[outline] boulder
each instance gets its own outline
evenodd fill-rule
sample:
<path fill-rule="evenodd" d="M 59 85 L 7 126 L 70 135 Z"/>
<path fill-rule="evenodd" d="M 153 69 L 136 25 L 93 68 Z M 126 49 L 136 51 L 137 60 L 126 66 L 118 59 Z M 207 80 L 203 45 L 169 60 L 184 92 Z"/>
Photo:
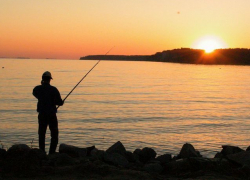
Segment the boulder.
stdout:
<path fill-rule="evenodd" d="M 90 146 L 92 147 L 88 147 L 86 148 L 87 154 L 87 156 L 91 156 L 91 153 L 95 148 L 96 150 L 95 146 Z"/>
<path fill-rule="evenodd" d="M 136 162 L 137 158 L 137 156 L 131 152 L 127 151 L 126 151 L 124 155 L 125 158 L 130 162 Z"/>
<path fill-rule="evenodd" d="M 28 153 L 31 149 L 30 147 L 25 144 L 16 144 L 9 148 L 6 155 L 9 156 L 13 156 L 11 157 L 17 156 L 21 156 Z"/>
<path fill-rule="evenodd" d="M 62 153 L 68 154 L 70 156 L 75 158 L 76 157 L 86 157 L 87 155 L 87 149 L 85 148 L 81 148 L 70 145 L 64 144 L 60 144 L 59 148 L 59 152 Z"/>
<path fill-rule="evenodd" d="M 250 145 L 246 150 L 246 151 L 250 151 Z"/>
<path fill-rule="evenodd" d="M 140 151 L 138 151 L 139 159 L 142 163 L 145 163 L 149 161 L 150 160 L 154 159 L 156 156 L 156 151 L 155 153 L 154 149 L 146 147 L 144 148 Z"/>
<path fill-rule="evenodd" d="M 40 171 L 41 164 L 42 160 L 46 159 L 46 154 L 42 150 L 36 149 L 32 149 L 30 148 L 26 145 L 20 144 L 22 145 L 15 145 L 10 148 L 6 153 L 3 164 L 4 170 L 7 173 L 11 173 L 19 175 L 28 176 L 33 176 L 37 175 Z"/>
<path fill-rule="evenodd" d="M 223 145 L 222 148 L 223 148 L 221 152 L 221 153 L 226 156 L 227 155 L 238 153 L 244 151 L 244 150 L 236 146 Z"/>
<path fill-rule="evenodd" d="M 4 149 L 0 149 L 0 160 L 3 159 L 6 153 L 6 150 Z"/>
<path fill-rule="evenodd" d="M 128 167 L 129 163 L 127 159 L 125 157 L 118 153 L 114 153 L 110 154 L 111 153 L 105 153 L 103 159 L 104 157 L 104 161 L 110 164 L 122 167 Z"/>
<path fill-rule="evenodd" d="M 140 149 L 135 149 L 133 153 L 133 154 L 135 158 L 138 163 L 141 163 L 139 159 L 139 155 L 142 150 Z"/>
<path fill-rule="evenodd" d="M 178 158 L 184 158 L 197 157 L 201 157 L 200 153 L 198 153 L 200 152 L 195 150 L 195 149 L 191 144 L 187 143 L 185 144 L 184 144 L 178 156 Z"/>
<path fill-rule="evenodd" d="M 163 165 L 170 162 L 172 159 L 172 155 L 170 154 L 165 154 L 160 156 L 159 156 L 155 159 L 157 160 Z"/>
<path fill-rule="evenodd" d="M 244 173 L 245 173 L 246 177 L 250 177 L 250 166 L 245 165 L 240 168 L 238 169 L 241 171 Z"/>
<path fill-rule="evenodd" d="M 40 162 L 39 163 L 43 160 L 46 160 L 47 158 L 47 156 L 45 152 L 39 149 L 35 148 L 33 149 L 32 149 L 28 152 L 27 157 L 27 158 L 34 159 L 32 160 L 36 159 Z"/>
<path fill-rule="evenodd" d="M 250 151 L 244 151 L 237 153 L 228 155 L 226 156 L 229 161 L 233 162 L 242 166 L 247 165 L 245 166 L 250 166 Z"/>
<path fill-rule="evenodd" d="M 190 171 L 191 167 L 190 163 L 189 163 L 188 159 L 181 159 L 172 161 L 171 162 L 166 164 L 164 168 L 165 173 L 168 174 L 176 175 L 180 175 L 189 171 Z"/>
<path fill-rule="evenodd" d="M 198 157 L 192 157 L 188 159 L 189 163 L 192 168 L 193 171 L 204 170 L 211 169 L 209 170 L 213 169 L 217 169 L 215 168 L 216 166 L 216 161 L 213 160 L 213 159 Z"/>
<path fill-rule="evenodd" d="M 150 164 L 145 164 L 145 167 L 144 165 L 143 170 L 148 172 L 151 173 L 161 173 L 163 171 L 163 167 L 158 163 L 148 163 Z"/>
<path fill-rule="evenodd" d="M 65 153 L 56 153 L 49 155 L 49 160 L 51 165 L 58 166 L 68 166 L 75 165 L 78 161 L 72 157 Z"/>
<path fill-rule="evenodd" d="M 100 150 L 99 150 L 96 148 L 92 150 L 90 155 L 92 155 L 90 156 L 96 159 L 103 160 L 103 159 L 105 152 L 106 151 Z"/>
<path fill-rule="evenodd" d="M 119 141 L 117 142 L 111 146 L 111 147 L 106 150 L 106 152 L 111 154 L 112 153 L 117 153 L 123 155 L 126 153 L 126 150 L 122 143 Z"/>
<path fill-rule="evenodd" d="M 214 157 L 215 158 L 219 158 L 220 159 L 225 157 L 221 152 L 217 152 Z"/>
<path fill-rule="evenodd" d="M 112 165 L 110 165 L 100 161 L 97 161 L 93 162 L 88 162 L 83 164 L 83 163 L 78 166 L 77 171 L 78 172 L 81 174 L 82 178 L 80 177 L 75 179 L 93 179 L 91 180 L 98 179 L 110 179 L 106 176 L 111 176 L 110 180 L 111 179 L 115 179 L 118 168 Z M 74 179 L 73 177 L 72 179 Z"/>
<path fill-rule="evenodd" d="M 143 150 L 139 149 L 135 149 L 133 153 L 134 154 L 138 155 L 139 157 L 140 152 Z"/>

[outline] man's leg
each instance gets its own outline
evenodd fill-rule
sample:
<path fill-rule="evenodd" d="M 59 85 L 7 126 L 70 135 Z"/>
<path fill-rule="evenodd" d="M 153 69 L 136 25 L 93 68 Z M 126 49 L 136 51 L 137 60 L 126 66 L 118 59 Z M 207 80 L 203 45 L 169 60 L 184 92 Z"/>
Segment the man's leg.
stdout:
<path fill-rule="evenodd" d="M 49 122 L 49 126 L 51 133 L 51 142 L 50 147 L 49 154 L 51 154 L 55 153 L 57 147 L 58 141 L 58 136 L 59 132 L 58 127 L 58 123 L 56 114 L 53 114 L 53 116 L 52 114 Z"/>
<path fill-rule="evenodd" d="M 47 127 L 47 119 L 45 118 L 47 118 L 44 114 L 40 114 L 39 112 L 38 118 L 39 126 L 38 130 L 39 138 L 39 149 L 40 149 L 45 152 L 45 138 Z"/>

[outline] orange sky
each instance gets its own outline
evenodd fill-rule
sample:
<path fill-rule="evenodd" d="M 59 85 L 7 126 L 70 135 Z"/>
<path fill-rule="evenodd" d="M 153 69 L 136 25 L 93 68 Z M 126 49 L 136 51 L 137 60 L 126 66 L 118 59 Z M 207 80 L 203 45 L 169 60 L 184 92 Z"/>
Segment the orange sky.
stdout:
<path fill-rule="evenodd" d="M 158 0 L 151 1 L 141 0 L 76 0 L 72 1 L 66 0 L 45 0 L 41 1 L 27 0 L 0 0 L 0 57 L 19 57 L 44 58 L 78 59 L 82 56 L 96 54 L 105 54 L 111 47 L 116 46 L 110 54 L 117 54 L 132 55 L 137 54 L 146 55 L 165 50 L 184 47 L 191 47 L 199 39 L 205 36 L 217 36 L 230 48 L 250 48 L 250 25 L 249 21 L 250 15 L 250 1 L 246 0 Z"/>

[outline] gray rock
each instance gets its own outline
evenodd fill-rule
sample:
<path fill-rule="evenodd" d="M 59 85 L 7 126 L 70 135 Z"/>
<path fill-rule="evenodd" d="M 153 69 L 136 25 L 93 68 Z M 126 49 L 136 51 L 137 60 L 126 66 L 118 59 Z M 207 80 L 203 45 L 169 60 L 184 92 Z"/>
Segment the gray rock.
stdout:
<path fill-rule="evenodd" d="M 160 161 L 161 164 L 165 164 L 170 162 L 172 159 L 172 155 L 170 154 L 165 154 L 160 156 L 159 156 L 155 159 L 159 161 Z"/>
<path fill-rule="evenodd" d="M 111 154 L 112 153 L 118 153 L 122 155 L 124 155 L 126 152 L 126 150 L 122 143 L 119 141 L 117 142 L 111 146 L 111 147 L 106 150 L 106 152 Z"/>
<path fill-rule="evenodd" d="M 70 145 L 64 144 L 60 144 L 59 148 L 59 152 L 62 153 L 68 154 L 69 156 L 74 157 L 86 157 L 87 155 L 87 149 L 85 148 L 81 148 Z"/>
<path fill-rule="evenodd" d="M 105 152 L 106 151 L 100 150 L 99 150 L 96 148 L 92 150 L 90 155 L 95 158 L 100 160 L 104 160 L 103 159 Z"/>
<path fill-rule="evenodd" d="M 221 152 L 217 152 L 214 157 L 215 158 L 220 158 L 220 159 L 225 157 Z"/>
<path fill-rule="evenodd" d="M 206 167 L 210 167 L 210 165 L 213 165 L 213 162 L 204 158 L 198 157 L 190 157 L 192 158 L 177 159 L 179 160 L 172 161 L 168 163 L 164 166 L 167 173 L 168 174 L 179 175 L 196 172 L 206 169 Z"/>
<path fill-rule="evenodd" d="M 192 157 L 188 159 L 190 166 L 191 164 L 192 170 L 198 171 L 196 170 L 199 170 L 214 169 L 215 163 L 216 165 L 215 161 L 212 160 L 208 158 L 196 157 Z"/>
<path fill-rule="evenodd" d="M 240 148 L 235 146 L 223 145 L 222 148 L 223 148 L 221 152 L 223 155 L 228 155 L 238 153 L 244 151 L 244 150 Z"/>
<path fill-rule="evenodd" d="M 87 154 L 87 156 L 91 156 L 91 153 L 95 148 L 96 150 L 95 146 L 90 146 L 92 147 L 88 147 L 86 148 Z"/>
<path fill-rule="evenodd" d="M 250 151 L 243 151 L 235 154 L 231 154 L 226 156 L 228 160 L 229 160 L 233 162 L 242 166 L 247 165 L 245 166 L 250 166 Z"/>
<path fill-rule="evenodd" d="M 136 162 L 137 158 L 136 155 L 131 152 L 127 151 L 126 151 L 124 155 L 125 158 L 130 162 Z"/>
<path fill-rule="evenodd" d="M 187 143 L 185 144 L 184 144 L 178 156 L 178 158 L 184 158 L 197 157 L 201 157 L 200 153 L 197 151 L 195 149 L 191 144 Z"/>
<path fill-rule="evenodd" d="M 243 166 L 242 166 L 239 170 L 243 172 L 249 177 L 250 177 L 250 166 L 245 165 Z"/>
<path fill-rule="evenodd" d="M 156 156 L 156 152 L 151 148 L 146 147 L 142 149 L 139 153 L 139 160 L 144 163 L 148 162 L 150 160 L 154 159 Z"/>
<path fill-rule="evenodd" d="M 30 152 L 31 148 L 25 144 L 17 144 L 15 145 L 14 145 L 8 149 L 7 154 L 7 155 L 16 156 L 16 155 L 18 156 L 28 153 L 29 150 Z"/>
<path fill-rule="evenodd" d="M 143 166 L 143 170 L 144 170 L 150 173 L 161 173 L 163 171 L 163 167 L 158 163 L 148 163 L 150 164 L 145 164 L 144 168 Z"/>
<path fill-rule="evenodd" d="M 138 155 L 139 157 L 140 152 L 143 150 L 139 149 L 135 149 L 133 153 L 134 154 Z"/>
<path fill-rule="evenodd" d="M 110 164 L 112 164 L 118 166 L 124 167 L 128 167 L 129 163 L 128 161 L 125 157 L 118 153 L 114 153 L 110 154 L 111 153 L 105 153 L 103 159 L 104 157 L 104 161 Z"/>
<path fill-rule="evenodd" d="M 199 176 L 204 173 L 207 174 L 213 173 L 218 174 L 232 176 L 236 171 L 233 169 L 238 168 L 227 160 L 226 159 L 212 158 L 194 157 L 190 157 L 192 158 L 187 158 L 181 159 L 174 161 L 172 161 L 164 166 L 164 172 L 165 174 L 177 176 L 182 177 L 186 177 L 188 174 L 188 177 L 194 177 L 197 175 Z M 203 178 L 206 179 L 208 178 Z M 218 178 L 213 178 L 216 179 Z"/>
<path fill-rule="evenodd" d="M 24 144 L 16 144 L 12 146 L 8 149 L 8 151 L 15 150 L 30 150 L 31 149 L 28 145 Z"/>
<path fill-rule="evenodd" d="M 99 161 L 94 161 L 96 162 L 89 162 L 80 164 L 78 168 L 77 169 L 78 173 L 79 171 L 81 175 L 82 176 L 84 177 L 80 177 L 77 179 L 93 179 L 91 180 L 98 179 L 110 179 L 106 177 L 108 176 L 112 176 L 111 180 L 115 175 L 114 170 L 118 169 L 118 168 L 112 165 L 109 165 L 103 162 Z M 90 178 L 88 175 L 90 175 L 91 174 Z"/>
<path fill-rule="evenodd" d="M 0 159 L 3 159 L 6 153 L 6 150 L 4 149 L 0 149 Z"/>
<path fill-rule="evenodd" d="M 39 162 L 43 160 L 46 160 L 47 158 L 46 153 L 43 151 L 39 149 L 35 148 L 33 149 L 32 149 L 28 152 L 27 157 L 31 159 L 38 159 Z"/>
<path fill-rule="evenodd" d="M 45 152 L 39 149 L 31 149 L 27 154 L 26 156 L 25 154 L 25 160 L 24 162 L 29 165 L 35 168 L 39 169 L 43 161 L 47 160 L 47 156 Z"/>
<path fill-rule="evenodd" d="M 4 160 L 3 164 L 4 170 L 6 173 L 10 172 L 14 174 L 26 176 L 33 176 L 39 173 L 42 160 L 46 158 L 46 154 L 42 151 L 38 149 L 32 149 L 30 148 L 26 145 L 14 145 L 7 151 Z"/>
<path fill-rule="evenodd" d="M 161 162 L 155 159 L 152 159 L 148 161 L 147 164 L 151 164 L 156 163 L 160 164 Z"/>
<path fill-rule="evenodd" d="M 49 158 L 50 164 L 53 164 L 55 166 L 66 166 L 75 165 L 78 161 L 67 154 L 65 153 L 55 153 L 50 155 L 49 154 Z"/>
<path fill-rule="evenodd" d="M 179 175 L 180 174 L 184 173 L 188 171 L 190 171 L 191 167 L 189 162 L 188 159 L 178 159 L 180 160 L 171 161 L 171 162 L 166 164 L 165 166 L 165 170 L 167 174 Z"/>

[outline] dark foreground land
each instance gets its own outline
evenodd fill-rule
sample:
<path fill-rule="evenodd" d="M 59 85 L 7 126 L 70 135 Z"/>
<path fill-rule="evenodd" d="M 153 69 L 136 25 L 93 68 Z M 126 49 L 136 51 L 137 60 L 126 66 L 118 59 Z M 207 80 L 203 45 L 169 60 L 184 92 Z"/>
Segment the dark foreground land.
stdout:
<path fill-rule="evenodd" d="M 183 179 L 192 180 L 246 180 L 250 179 L 250 147 L 246 150 L 233 146 L 222 146 L 221 152 L 217 153 L 214 158 L 205 158 L 190 144 L 184 144 L 178 155 L 174 157 L 170 154 L 165 154 L 158 157 L 153 148 L 136 149 L 133 153 L 126 150 L 122 143 L 119 141 L 105 151 L 99 150 L 94 147 L 81 148 L 65 144 L 61 144 L 59 148 L 59 153 L 48 155 L 38 149 L 33 149 L 24 144 L 14 145 L 7 150 L 0 149 L 0 180 L 29 180 L 33 179 L 38 180 L 69 180 L 67 179 L 76 180 L 154 180 L 179 180 Z"/>
<path fill-rule="evenodd" d="M 195 64 L 209 64 L 232 65 L 250 65 L 250 49 L 244 49 L 240 48 L 234 49 L 218 49 L 211 53 L 207 53 L 206 54 L 204 50 L 185 48 L 180 48 L 182 49 L 166 50 L 168 51 L 157 52 L 156 54 L 150 55 L 134 55 L 130 56 L 122 55 L 93 55 L 82 57 L 81 56 L 80 60 L 108 60 L 131 61 L 143 61 L 164 62 L 182 63 Z"/>

